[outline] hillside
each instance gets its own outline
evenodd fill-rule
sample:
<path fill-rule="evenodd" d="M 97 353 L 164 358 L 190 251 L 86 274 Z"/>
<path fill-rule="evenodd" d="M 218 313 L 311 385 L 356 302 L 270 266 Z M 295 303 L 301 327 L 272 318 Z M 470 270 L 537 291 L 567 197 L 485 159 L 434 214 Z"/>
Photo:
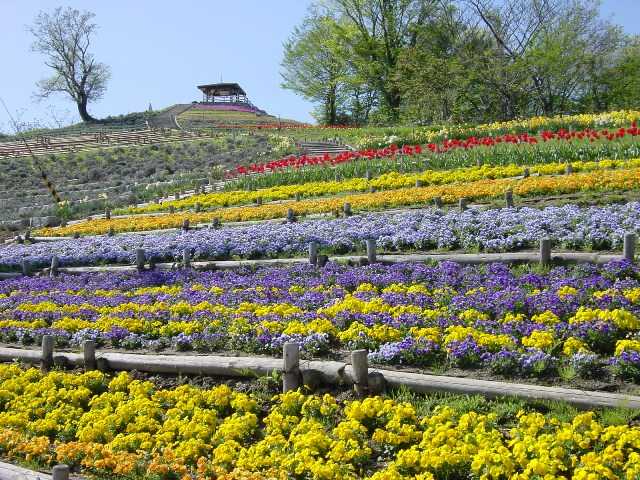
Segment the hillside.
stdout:
<path fill-rule="evenodd" d="M 294 120 L 286 119 L 282 119 L 272 115 L 251 105 L 234 104 L 226 105 L 216 105 L 194 104 L 191 108 L 183 112 L 177 116 L 177 120 L 182 127 L 187 129 L 198 128 L 210 128 L 239 127 L 243 128 L 254 127 L 272 127 L 298 125 L 304 125 Z"/>

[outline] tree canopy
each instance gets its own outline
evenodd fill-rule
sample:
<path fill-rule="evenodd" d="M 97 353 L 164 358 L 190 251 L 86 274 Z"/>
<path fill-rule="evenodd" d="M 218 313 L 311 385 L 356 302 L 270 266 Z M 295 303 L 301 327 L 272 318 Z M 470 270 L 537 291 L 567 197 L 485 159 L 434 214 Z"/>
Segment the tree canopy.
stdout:
<path fill-rule="evenodd" d="M 621 28 L 602 18 L 599 0 L 318 0 L 301 26 L 296 28 L 285 46 L 283 69 L 284 85 L 316 103 L 322 123 L 428 123 L 506 120 L 521 116 L 548 115 L 633 107 L 639 104 L 640 38 L 624 34 Z"/>

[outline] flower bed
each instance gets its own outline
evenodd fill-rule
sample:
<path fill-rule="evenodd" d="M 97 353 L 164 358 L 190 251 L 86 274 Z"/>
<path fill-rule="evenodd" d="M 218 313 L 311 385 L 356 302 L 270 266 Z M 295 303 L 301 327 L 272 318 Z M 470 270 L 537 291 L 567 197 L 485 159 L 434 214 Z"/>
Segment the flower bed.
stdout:
<path fill-rule="evenodd" d="M 214 229 L 202 229 L 185 232 L 166 232 L 142 235 L 131 233 L 113 236 L 87 237 L 32 244 L 13 244 L 0 247 L 0 267 L 17 269 L 24 258 L 37 267 L 49 266 L 52 255 L 58 255 L 61 265 L 88 265 L 102 263 L 134 263 L 136 248 L 144 248 L 147 256 L 154 261 L 179 260 L 185 247 L 190 249 L 194 259 L 258 258 L 306 254 L 310 241 L 317 241 L 326 253 L 343 254 L 362 251 L 365 238 L 376 238 L 380 250 L 391 252 L 463 249 L 496 252 L 512 251 L 536 247 L 540 238 L 551 237 L 558 246 L 569 249 L 620 250 L 625 231 L 640 231 L 640 203 L 632 202 L 627 204 L 598 207 L 582 207 L 567 205 L 562 207 L 473 210 L 462 212 L 457 210 L 441 211 L 429 209 L 403 213 L 380 213 L 361 215 L 345 218 L 288 223 L 269 223 Z"/>
<path fill-rule="evenodd" d="M 539 377 L 558 374 L 558 368 L 572 368 L 576 376 L 595 376 L 607 370 L 610 374 L 633 380 L 640 379 L 640 268 L 625 262 L 614 262 L 600 268 L 593 266 L 553 269 L 547 274 L 511 269 L 498 263 L 482 268 L 443 262 L 436 266 L 405 264 L 359 268 L 332 265 L 320 270 L 307 266 L 220 273 L 150 273 L 142 275 L 86 275 L 53 280 L 24 278 L 0 283 L 0 340 L 9 343 L 38 343 L 44 333 L 54 335 L 60 345 L 78 345 L 86 339 L 120 348 L 196 350 L 203 351 L 236 350 L 245 352 L 279 354 L 285 341 L 298 341 L 306 353 L 316 355 L 359 348 L 369 348 L 371 360 L 378 363 L 489 369 L 498 374 Z"/>
<path fill-rule="evenodd" d="M 429 143 L 425 145 L 404 145 L 400 147 L 394 144 L 377 149 L 370 149 L 355 151 L 349 151 L 333 155 L 310 156 L 306 155 L 296 156 L 292 155 L 281 159 L 262 163 L 254 163 L 247 166 L 239 166 L 227 173 L 229 177 L 251 174 L 258 174 L 308 166 L 333 166 L 351 162 L 361 159 L 370 160 L 384 158 L 394 158 L 398 156 L 410 156 L 419 155 L 423 152 L 438 154 L 446 153 L 457 150 L 467 150 L 479 148 L 492 148 L 502 144 L 509 145 L 535 145 L 541 142 L 571 142 L 578 141 L 593 142 L 604 139 L 610 141 L 622 139 L 628 136 L 633 137 L 639 136 L 640 132 L 635 122 L 628 128 L 622 127 L 612 132 L 606 129 L 598 131 L 590 129 L 569 132 L 561 129 L 558 133 L 543 131 L 539 135 L 526 133 L 516 135 L 510 134 L 477 138 L 473 136 L 462 139 L 450 139 L 446 138 L 440 143 Z"/>
<path fill-rule="evenodd" d="M 101 234 L 107 233 L 111 229 L 115 232 L 125 232 L 175 228 L 179 228 L 186 218 L 191 224 L 210 221 L 216 218 L 224 222 L 232 221 L 262 220 L 286 217 L 290 208 L 298 215 L 323 214 L 339 212 L 347 201 L 354 210 L 376 210 L 416 205 L 426 205 L 438 197 L 445 203 L 453 203 L 464 197 L 472 200 L 501 198 L 506 190 L 512 190 L 516 196 L 527 196 L 602 191 L 626 191 L 640 188 L 640 168 L 627 169 L 597 171 L 561 176 L 530 177 L 521 179 L 488 179 L 449 185 L 441 185 L 407 188 L 371 193 L 362 193 L 292 202 L 271 203 L 259 206 L 249 206 L 233 207 L 198 213 L 181 213 L 161 215 L 136 216 L 109 219 L 94 219 L 64 227 L 46 228 L 36 231 L 37 235 L 47 236 Z"/>
<path fill-rule="evenodd" d="M 428 170 L 420 173 L 406 174 L 395 172 L 387 173 L 371 180 L 360 178 L 338 181 L 312 182 L 295 185 L 279 186 L 251 191 L 241 190 L 200 194 L 181 199 L 138 207 L 131 207 L 114 212 L 131 214 L 167 211 L 173 208 L 180 210 L 190 209 L 198 205 L 202 208 L 214 208 L 245 204 L 259 200 L 268 201 L 285 200 L 295 198 L 297 194 L 301 197 L 314 197 L 352 192 L 363 192 L 372 188 L 378 190 L 391 190 L 410 187 L 420 182 L 424 185 L 441 185 L 490 179 L 498 179 L 521 176 L 524 172 L 524 167 L 514 164 L 503 166 L 481 166 L 438 171 L 439 170 Z M 640 167 L 640 159 L 606 160 L 588 162 L 579 161 L 568 164 L 559 163 L 535 165 L 528 168 L 529 174 L 536 175 L 557 175 L 565 173 L 568 167 L 573 172 L 592 172 L 606 170 L 636 168 Z"/>
<path fill-rule="evenodd" d="M 497 403 L 493 408 L 460 410 L 445 404 L 419 411 L 419 405 L 378 397 L 342 402 L 330 395 L 316 396 L 289 391 L 268 401 L 221 386 L 205 390 L 188 385 L 163 389 L 147 381 L 134 380 L 125 373 L 110 378 L 99 372 L 76 374 L 57 372 L 46 374 L 3 364 L 0 368 L 0 425 L 0 450 L 8 457 L 42 465 L 60 462 L 103 478 L 131 478 L 199 480 L 282 479 L 291 478 L 384 480 L 406 478 L 425 480 L 460 478 L 499 479 L 573 478 L 577 479 L 616 478 L 635 479 L 640 473 L 640 428 L 624 424 L 607 424 L 593 412 L 566 414 L 564 419 L 542 414 L 528 407 L 509 418 L 509 404 Z"/>

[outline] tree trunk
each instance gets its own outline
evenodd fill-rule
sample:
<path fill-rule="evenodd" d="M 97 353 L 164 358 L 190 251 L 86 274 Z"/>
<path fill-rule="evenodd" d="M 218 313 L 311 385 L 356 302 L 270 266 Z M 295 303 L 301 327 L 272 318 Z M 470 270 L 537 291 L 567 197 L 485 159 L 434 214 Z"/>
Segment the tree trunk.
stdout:
<path fill-rule="evenodd" d="M 335 86 L 330 89 L 327 97 L 326 110 L 326 121 L 328 125 L 335 125 L 337 121 L 336 98 L 336 88 Z"/>
<path fill-rule="evenodd" d="M 91 123 L 95 123 L 97 120 L 90 115 L 87 110 L 87 99 L 83 96 L 77 103 L 79 114 L 83 122 Z"/>

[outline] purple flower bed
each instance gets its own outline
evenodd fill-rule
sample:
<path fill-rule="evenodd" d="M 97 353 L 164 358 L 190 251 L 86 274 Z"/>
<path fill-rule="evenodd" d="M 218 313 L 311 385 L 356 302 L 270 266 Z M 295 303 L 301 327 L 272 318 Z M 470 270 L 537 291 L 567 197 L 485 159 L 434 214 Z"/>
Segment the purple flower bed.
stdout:
<path fill-rule="evenodd" d="M 403 213 L 380 213 L 360 215 L 344 219 L 306 221 L 290 224 L 267 223 L 250 226 L 195 230 L 187 233 L 172 232 L 143 235 L 134 233 L 114 236 L 99 236 L 26 245 L 10 245 L 0 247 L 0 267 L 17 269 L 24 258 L 41 267 L 48 265 L 53 255 L 58 255 L 62 265 L 113 263 L 133 263 L 136 248 L 144 248 L 149 258 L 158 261 L 178 260 L 185 248 L 189 248 L 196 259 L 265 258 L 305 254 L 311 241 L 318 241 L 325 252 L 338 254 L 362 251 L 365 238 L 377 238 L 380 249 L 393 252 L 459 249 L 495 252 L 512 251 L 536 247 L 540 238 L 550 236 L 557 245 L 570 249 L 621 249 L 623 236 L 626 231 L 640 232 L 640 203 L 632 202 L 627 204 L 585 208 L 571 205 L 541 209 L 527 208 L 459 212 L 455 210 L 445 212 L 429 209 Z"/>
<path fill-rule="evenodd" d="M 85 339 L 122 349 L 222 351 L 279 354 L 285 341 L 298 341 L 306 355 L 324 356 L 367 345 L 371 361 L 378 364 L 451 367 L 469 369 L 482 368 L 503 376 L 555 376 L 562 367 L 584 378 L 605 378 L 609 375 L 640 380 L 640 353 L 632 348 L 615 356 L 617 341 L 640 339 L 640 267 L 620 260 L 601 267 L 590 265 L 555 268 L 544 274 L 524 267 L 510 268 L 500 263 L 468 268 L 448 261 L 434 266 L 407 263 L 390 266 L 349 267 L 332 264 L 320 269 L 308 265 L 215 272 L 148 272 L 141 274 L 90 274 L 55 278 L 21 278 L 0 282 L 0 341 L 15 344 L 37 344 L 45 333 L 54 335 L 60 345 L 79 346 Z M 550 342 L 529 343 L 539 334 L 546 335 Z"/>

